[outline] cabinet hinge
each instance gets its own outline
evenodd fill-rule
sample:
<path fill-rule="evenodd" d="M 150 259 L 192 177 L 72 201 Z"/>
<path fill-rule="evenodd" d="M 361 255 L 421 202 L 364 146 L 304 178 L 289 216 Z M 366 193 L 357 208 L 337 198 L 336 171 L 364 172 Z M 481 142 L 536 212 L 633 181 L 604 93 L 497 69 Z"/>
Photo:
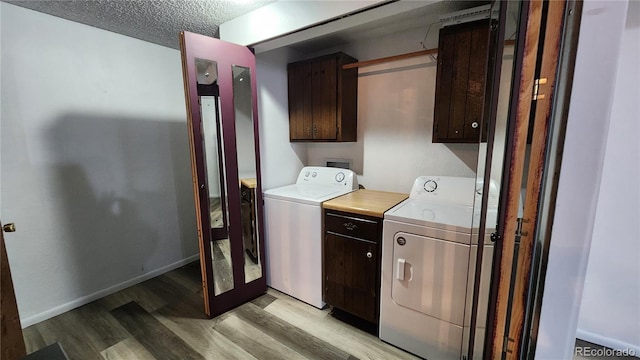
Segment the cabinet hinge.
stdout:
<path fill-rule="evenodd" d="M 535 79 L 534 82 L 533 93 L 532 100 L 534 101 L 545 98 L 545 94 L 539 94 L 539 85 L 543 85 L 547 83 L 547 78 L 541 78 L 539 79 Z"/>

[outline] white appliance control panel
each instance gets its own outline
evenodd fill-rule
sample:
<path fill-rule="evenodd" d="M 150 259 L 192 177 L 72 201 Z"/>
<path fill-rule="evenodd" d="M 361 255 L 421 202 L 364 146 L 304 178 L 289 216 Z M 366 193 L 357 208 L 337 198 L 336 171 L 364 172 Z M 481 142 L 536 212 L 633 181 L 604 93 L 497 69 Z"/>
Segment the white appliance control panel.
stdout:
<path fill-rule="evenodd" d="M 324 186 L 329 186 L 353 190 L 358 189 L 358 185 L 357 178 L 354 172 L 351 170 L 341 168 L 325 167 L 304 167 L 301 171 L 295 184 L 306 184 Z"/>
<path fill-rule="evenodd" d="M 410 193 L 410 198 L 420 199 L 440 203 L 455 204 L 469 206 L 473 206 L 474 196 L 476 185 L 476 179 L 467 177 L 433 176 L 420 176 L 415 180 Z"/>
<path fill-rule="evenodd" d="M 474 206 L 474 198 L 482 197 L 483 181 L 475 178 L 465 177 L 437 176 L 420 176 L 415 180 L 410 193 L 410 198 L 426 200 L 433 202 L 470 206 Z M 497 206 L 498 190 L 492 179 L 490 185 L 489 206 Z"/>

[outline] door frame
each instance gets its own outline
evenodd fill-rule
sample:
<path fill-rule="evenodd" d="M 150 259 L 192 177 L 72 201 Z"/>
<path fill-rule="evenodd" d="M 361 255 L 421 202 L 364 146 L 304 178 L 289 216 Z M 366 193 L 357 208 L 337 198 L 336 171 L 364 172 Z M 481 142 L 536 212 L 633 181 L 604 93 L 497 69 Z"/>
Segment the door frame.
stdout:
<path fill-rule="evenodd" d="M 500 211 L 489 304 L 496 304 L 489 309 L 484 351 L 484 358 L 516 359 L 534 355 L 546 263 L 543 259 L 549 247 L 553 214 L 557 185 L 562 143 L 572 80 L 573 67 L 567 67 L 565 63 L 572 63 L 575 59 L 579 21 L 568 15 L 581 12 L 581 2 L 561 0 L 547 1 L 535 0 L 522 3 L 519 28 L 519 38 L 516 50 L 516 71 L 514 75 L 514 96 L 511 100 L 503 179 L 507 179 L 501 190 Z M 519 220 L 518 213 L 521 187 L 525 165 L 525 154 L 528 138 L 531 139 L 523 217 Z"/>
<path fill-rule="evenodd" d="M 16 360 L 26 356 L 26 350 L 14 289 L 12 278 L 5 245 L 4 232 L 4 227 L 0 221 L 0 359 Z"/>

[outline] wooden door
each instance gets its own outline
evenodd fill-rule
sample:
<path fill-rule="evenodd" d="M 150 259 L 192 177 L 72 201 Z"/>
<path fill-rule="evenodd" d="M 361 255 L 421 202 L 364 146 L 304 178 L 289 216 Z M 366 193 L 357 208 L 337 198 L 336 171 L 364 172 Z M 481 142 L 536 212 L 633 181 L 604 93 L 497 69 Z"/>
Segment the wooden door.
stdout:
<path fill-rule="evenodd" d="M 309 140 L 313 139 L 313 123 L 312 100 L 312 67 L 311 62 L 296 62 L 288 65 L 288 93 L 289 115 L 290 141 L 301 140 Z"/>
<path fill-rule="evenodd" d="M 485 99 L 488 47 L 490 28 L 488 19 L 445 27 L 440 30 L 438 57 L 438 66 L 436 76 L 436 96 L 434 115 L 434 123 L 433 142 L 472 143 L 478 142 L 486 121 L 483 117 Z M 483 131 L 482 140 L 486 142 L 486 131 Z"/>
<path fill-rule="evenodd" d="M 0 359 L 13 360 L 20 359 L 26 355 L 26 350 L 21 326 L 16 301 L 6 249 L 4 237 L 4 228 L 0 222 L 0 251 L 0 333 Z"/>
<path fill-rule="evenodd" d="M 180 37 L 193 182 L 198 231 L 205 311 L 208 316 L 214 317 L 266 292 L 263 225 L 262 193 L 261 189 L 256 88 L 255 57 L 249 48 L 193 33 L 183 32 Z M 242 235 L 243 223 L 241 212 L 241 181 L 256 181 L 255 193 L 258 258 L 257 264 L 247 257 Z"/>
<path fill-rule="evenodd" d="M 333 233 L 325 233 L 325 302 L 374 323 L 378 323 L 377 314 L 377 307 L 376 290 L 378 273 L 377 268 L 377 244 L 369 241 L 341 236 Z"/>

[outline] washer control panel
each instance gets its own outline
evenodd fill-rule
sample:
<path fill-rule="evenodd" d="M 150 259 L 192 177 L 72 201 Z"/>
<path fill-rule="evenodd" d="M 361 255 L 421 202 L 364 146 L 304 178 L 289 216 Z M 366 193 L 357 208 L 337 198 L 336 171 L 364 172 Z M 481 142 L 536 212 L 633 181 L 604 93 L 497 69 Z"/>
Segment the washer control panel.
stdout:
<path fill-rule="evenodd" d="M 420 176 L 415 180 L 410 194 L 410 198 L 417 198 L 433 202 L 473 206 L 476 183 L 476 179 L 468 177 L 436 176 Z"/>
<path fill-rule="evenodd" d="M 354 172 L 348 169 L 327 167 L 304 167 L 301 171 L 295 184 L 310 184 L 322 186 L 328 186 L 344 188 L 353 190 L 358 189 L 358 185 L 357 178 Z"/>
<path fill-rule="evenodd" d="M 431 179 L 429 179 L 424 183 L 423 188 L 424 190 L 428 192 L 433 192 L 437 189 L 438 185 L 438 184 L 435 180 Z"/>

